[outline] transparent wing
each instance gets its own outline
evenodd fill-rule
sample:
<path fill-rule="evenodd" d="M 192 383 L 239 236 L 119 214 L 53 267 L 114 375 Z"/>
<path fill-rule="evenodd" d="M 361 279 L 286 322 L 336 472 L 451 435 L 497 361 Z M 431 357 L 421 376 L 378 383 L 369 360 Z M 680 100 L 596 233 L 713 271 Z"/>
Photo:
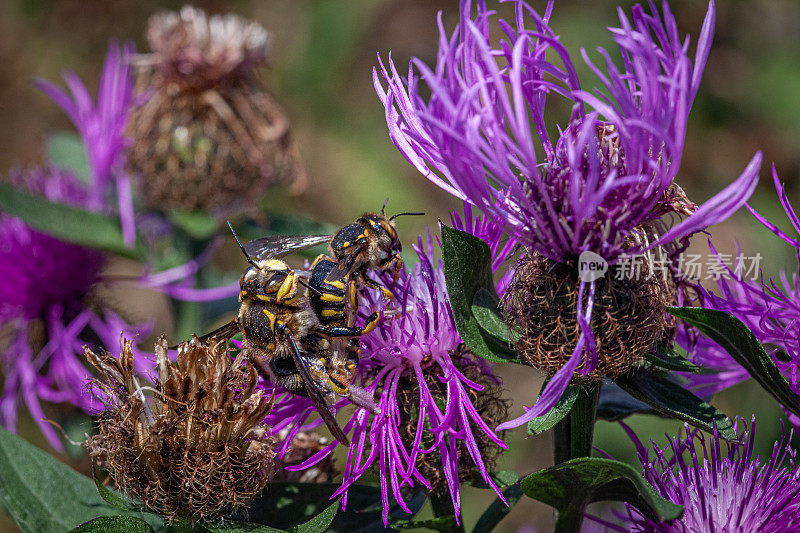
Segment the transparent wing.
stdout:
<path fill-rule="evenodd" d="M 339 260 L 326 277 L 325 281 L 330 282 L 341 280 L 348 276 L 357 268 L 360 253 L 364 247 L 362 247 L 357 250 L 355 250 L 351 253 L 349 253 L 340 260 Z"/>
<path fill-rule="evenodd" d="M 257 239 L 248 242 L 243 245 L 245 252 L 251 257 L 256 260 L 274 258 L 280 258 L 293 252 L 331 241 L 332 235 L 312 235 L 310 236 L 270 236 Z"/>
<path fill-rule="evenodd" d="M 292 345 L 292 352 L 295 364 L 303 380 L 306 390 L 316 409 L 322 419 L 333 435 L 338 441 L 346 446 L 349 446 L 349 440 L 340 427 L 330 411 L 329 407 L 312 377 L 310 373 L 304 357 L 300 352 L 293 338 L 290 334 L 289 339 Z"/>

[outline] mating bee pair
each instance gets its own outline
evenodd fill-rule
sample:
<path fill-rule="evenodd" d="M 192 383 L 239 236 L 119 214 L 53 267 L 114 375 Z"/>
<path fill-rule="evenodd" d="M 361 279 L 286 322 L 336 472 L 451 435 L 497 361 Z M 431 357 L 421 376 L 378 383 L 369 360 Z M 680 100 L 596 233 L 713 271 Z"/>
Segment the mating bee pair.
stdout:
<path fill-rule="evenodd" d="M 356 326 L 359 288 L 366 286 L 381 290 L 387 299 L 393 298 L 389 289 L 367 277 L 369 271 L 392 271 L 395 282 L 403 265 L 400 254 L 402 248 L 393 220 L 399 216 L 418 213 L 403 213 L 386 218 L 382 209 L 381 214 L 367 213 L 333 235 L 265 237 L 242 244 L 234 232 L 236 240 L 250 265 L 240 278 L 239 313 L 233 321 L 203 337 L 207 338 L 228 339 L 241 331 L 243 338 L 243 349 L 262 376 L 280 384 L 292 393 L 309 397 L 335 438 L 345 444 L 350 444 L 327 406 L 336 396 L 347 397 L 356 404 L 375 410 L 371 396 L 352 383 L 360 356 L 359 337 L 373 329 L 378 324 L 379 314 L 373 311 L 362 327 Z M 314 260 L 309 273 L 294 271 L 281 258 L 289 253 L 328 242 L 332 257 L 321 255 Z"/>

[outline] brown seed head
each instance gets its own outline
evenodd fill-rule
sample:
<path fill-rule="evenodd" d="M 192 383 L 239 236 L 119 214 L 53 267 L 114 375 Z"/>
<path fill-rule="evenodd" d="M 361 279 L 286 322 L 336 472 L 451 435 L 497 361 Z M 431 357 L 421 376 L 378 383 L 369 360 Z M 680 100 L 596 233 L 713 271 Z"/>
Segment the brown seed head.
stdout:
<path fill-rule="evenodd" d="M 191 342 L 181 344 L 176 364 L 168 360 L 166 340 L 162 337 L 156 345 L 158 380 L 154 386 L 141 382 L 134 372 L 131 342 L 124 340 L 119 361 L 109 353 L 96 354 L 85 347 L 86 358 L 100 373 L 101 377 L 93 383 L 95 396 L 105 402 L 106 408 L 99 416 L 99 432 L 84 443 L 90 455 L 112 474 L 118 487 L 149 510 L 156 512 L 171 520 L 177 517 L 206 520 L 227 514 L 248 503 L 265 486 L 274 468 L 274 439 L 267 436 L 268 428 L 262 423 L 272 406 L 272 398 L 265 398 L 262 390 L 255 388 L 259 377 L 250 362 L 238 360 L 232 363 L 223 344 L 203 344 L 195 336 Z"/>
<path fill-rule="evenodd" d="M 329 439 L 314 432 L 299 431 L 295 436 L 286 453 L 279 462 L 275 475 L 271 481 L 276 482 L 326 483 L 332 482 L 339 472 L 335 464 L 335 458 L 329 455 L 311 467 L 301 471 L 293 471 L 285 470 L 285 467 L 300 464 L 322 450 L 330 443 Z M 277 434 L 277 440 L 283 440 L 288 434 L 288 430 L 283 430 Z"/>
<path fill-rule="evenodd" d="M 206 211 L 222 219 L 243 212 L 258 216 L 257 203 L 271 184 L 293 182 L 292 192 L 298 193 L 305 187 L 305 175 L 297 147 L 290 137 L 288 119 L 255 77 L 254 67 L 264 61 L 268 40 L 266 31 L 259 25 L 232 15 L 206 17 L 202 10 L 185 6 L 180 12 L 162 12 L 150 18 L 147 37 L 154 52 L 138 62 L 137 90 L 150 96 L 131 113 L 128 132 L 134 141 L 128 154 L 128 170 L 140 179 L 140 191 L 144 204 L 155 210 Z"/>
<path fill-rule="evenodd" d="M 509 326 L 520 334 L 515 349 L 533 365 L 551 376 L 564 366 L 573 352 L 580 336 L 577 315 L 579 281 L 577 265 L 554 262 L 537 253 L 531 253 L 521 259 L 502 302 Z M 641 261 L 639 275 L 623 275 L 616 279 L 618 267 L 611 267 L 605 276 L 596 281 L 596 290 L 590 326 L 596 338 L 598 354 L 598 367 L 588 375 L 573 374 L 573 384 L 597 383 L 607 377 L 613 378 L 626 372 L 667 334 L 666 305 L 671 299 L 669 284 L 659 276 L 651 276 L 647 261 Z"/>

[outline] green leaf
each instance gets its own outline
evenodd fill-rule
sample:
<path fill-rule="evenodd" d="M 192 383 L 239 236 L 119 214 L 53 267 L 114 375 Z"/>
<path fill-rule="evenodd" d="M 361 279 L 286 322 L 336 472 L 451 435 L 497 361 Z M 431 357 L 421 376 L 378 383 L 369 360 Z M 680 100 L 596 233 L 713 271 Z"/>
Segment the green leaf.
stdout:
<path fill-rule="evenodd" d="M 71 530 L 72 533 L 153 533 L 152 527 L 145 521 L 140 518 L 132 516 L 104 516 L 96 518 L 77 527 Z"/>
<path fill-rule="evenodd" d="M 781 373 L 770 356 L 749 328 L 737 318 L 718 310 L 691 307 L 677 308 L 668 308 L 670 314 L 685 321 L 719 344 L 724 349 L 766 390 L 793 414 L 800 415 L 800 395 L 795 394 L 791 389 L 788 382 Z"/>
<path fill-rule="evenodd" d="M 499 302 L 493 290 L 491 292 L 484 288 L 479 288 L 475 294 L 471 306 L 471 310 L 480 327 L 485 331 L 497 339 L 508 344 L 515 343 L 519 336 L 511 332 L 507 324 L 503 321 L 502 316 L 498 308 Z"/>
<path fill-rule="evenodd" d="M 57 166 L 72 171 L 84 184 L 89 184 L 91 180 L 90 169 L 82 139 L 78 134 L 70 132 L 56 132 L 48 137 L 46 144 L 47 156 L 50 162 Z"/>
<path fill-rule="evenodd" d="M 340 500 L 338 497 L 331 505 L 310 520 L 287 530 L 291 533 L 320 533 L 327 531 L 334 519 L 340 504 Z"/>
<path fill-rule="evenodd" d="M 582 519 L 582 512 L 577 516 L 572 515 L 570 511 L 576 509 L 583 509 L 588 504 L 599 501 L 617 501 L 628 502 L 653 520 L 675 520 L 683 514 L 683 506 L 674 504 L 662 498 L 637 470 L 627 464 L 610 459 L 585 457 L 571 460 L 537 472 L 522 479 L 520 485 L 525 495 L 554 507 L 559 511 L 559 522 L 579 527 Z M 571 530 L 562 526 L 561 530 Z"/>
<path fill-rule="evenodd" d="M 104 214 L 86 211 L 69 205 L 51 202 L 43 197 L 18 190 L 6 184 L 0 184 L 0 211 L 17 217 L 30 226 L 42 232 L 65 241 L 143 261 L 145 254 L 141 244 L 131 249 L 125 246 L 119 221 Z"/>
<path fill-rule="evenodd" d="M 168 216 L 170 221 L 192 238 L 199 240 L 205 240 L 215 235 L 219 229 L 219 222 L 207 213 L 201 212 L 171 211 Z"/>
<path fill-rule="evenodd" d="M 658 353 L 645 352 L 645 359 L 653 365 L 667 370 L 687 372 L 698 373 L 703 372 L 704 369 L 695 365 L 682 356 L 676 353 L 674 349 L 659 344 L 657 351 Z"/>
<path fill-rule="evenodd" d="M 499 300 L 496 295 L 492 278 L 491 252 L 487 244 L 480 239 L 469 234 L 441 224 L 442 238 L 443 262 L 446 284 L 457 329 L 467 346 L 477 355 L 490 361 L 499 362 L 520 362 L 516 353 L 508 347 L 507 343 L 499 341 L 481 327 L 473 313 L 472 307 L 477 292 L 482 289 L 489 294 L 488 299 L 495 302 Z M 478 298 L 487 299 L 486 295 Z"/>
<path fill-rule="evenodd" d="M 647 404 L 660 414 L 670 417 L 679 419 L 693 426 L 709 432 L 713 432 L 715 423 L 720 436 L 728 440 L 736 439 L 736 435 L 731 422 L 725 414 L 684 388 L 681 384 L 677 383 L 666 373 L 653 371 L 649 369 L 639 369 L 619 377 L 614 382 L 634 398 Z"/>
<path fill-rule="evenodd" d="M 519 483 L 516 483 L 503 490 L 502 494 L 507 502 L 503 502 L 499 497 L 495 499 L 480 517 L 473 528 L 472 533 L 490 533 L 504 517 L 508 515 L 523 495 L 522 489 Z"/>
<path fill-rule="evenodd" d="M 162 519 L 147 513 L 121 511 L 107 504 L 98 493 L 94 482 L 6 430 L 0 429 L 0 505 L 24 532 L 57 531 L 68 531 L 97 517 L 125 515 L 143 519 L 157 530 L 164 530 Z"/>
<path fill-rule="evenodd" d="M 517 482 L 519 478 L 516 472 L 508 470 L 502 470 L 488 474 L 492 480 L 498 487 L 502 488 L 507 487 Z M 488 489 L 492 487 L 481 479 L 475 479 L 470 482 L 473 487 L 484 489 Z"/>
<path fill-rule="evenodd" d="M 446 533 L 456 530 L 458 526 L 455 516 L 441 516 L 430 519 L 416 521 L 412 520 L 406 521 L 402 520 L 392 521 L 391 524 L 392 529 L 420 529 L 425 528 Z"/>
<path fill-rule="evenodd" d="M 557 464 L 574 458 L 591 456 L 593 438 L 596 419 L 596 408 L 599 395 L 600 385 L 596 384 L 589 386 L 579 387 L 577 397 L 567 416 L 557 423 L 554 428 L 554 462 Z"/>
<path fill-rule="evenodd" d="M 534 418 L 529 421 L 527 425 L 527 434 L 534 435 L 542 433 L 551 429 L 560 421 L 569 414 L 578 397 L 579 387 L 572 386 L 568 386 L 564 393 L 549 412 L 543 415 Z M 540 395 L 547 384 L 546 380 L 540 391 Z"/>
<path fill-rule="evenodd" d="M 634 398 L 610 380 L 605 380 L 602 384 L 596 412 L 597 418 L 612 422 L 621 420 L 633 414 L 639 413 L 650 414 L 658 414 L 647 404 Z"/>
<path fill-rule="evenodd" d="M 99 479 L 95 475 L 94 480 L 95 486 L 98 493 L 104 501 L 113 507 L 119 509 L 136 511 L 138 509 L 134 503 L 125 497 L 118 494 L 109 488 L 103 485 Z M 92 466 L 93 476 L 95 467 L 93 462 Z"/>

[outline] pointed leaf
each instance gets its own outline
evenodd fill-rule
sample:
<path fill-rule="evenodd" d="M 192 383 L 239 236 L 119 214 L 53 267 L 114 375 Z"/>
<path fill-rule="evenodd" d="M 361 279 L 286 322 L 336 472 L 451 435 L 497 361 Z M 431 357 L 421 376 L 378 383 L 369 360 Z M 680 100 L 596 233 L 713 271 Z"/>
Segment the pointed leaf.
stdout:
<path fill-rule="evenodd" d="M 667 309 L 670 314 L 685 321 L 719 344 L 724 349 L 766 390 L 791 412 L 800 416 L 800 395 L 794 393 L 788 382 L 781 373 L 770 356 L 749 328 L 737 318 L 718 310 L 688 307 Z"/>
<path fill-rule="evenodd" d="M 474 316 L 480 327 L 498 340 L 512 345 L 517 340 L 518 336 L 511 332 L 508 326 L 503 320 L 499 307 L 499 301 L 493 291 L 490 291 L 484 288 L 479 288 L 475 294 L 472 302 L 471 309 Z"/>
<path fill-rule="evenodd" d="M 213 236 L 218 232 L 220 225 L 218 221 L 210 215 L 204 212 L 173 211 L 169 213 L 169 220 L 191 237 L 198 240 L 206 240 Z"/>
<path fill-rule="evenodd" d="M 132 516 L 106 516 L 96 518 L 77 527 L 71 530 L 71 533 L 153 533 L 152 527 L 145 521 L 140 518 Z"/>
<path fill-rule="evenodd" d="M 580 387 L 568 386 L 564 393 L 549 412 L 543 415 L 534 418 L 527 423 L 527 434 L 534 435 L 542 433 L 551 429 L 566 416 L 567 416 L 578 398 Z M 547 381 L 542 385 L 541 393 L 547 384 Z"/>
<path fill-rule="evenodd" d="M 490 533 L 504 517 L 508 515 L 516 504 L 523 496 L 522 488 L 518 482 L 503 490 L 503 495 L 506 500 L 507 504 L 502 501 L 499 497 L 495 499 L 480 517 L 473 528 L 472 533 Z"/>
<path fill-rule="evenodd" d="M 125 246 L 119 221 L 115 218 L 99 213 L 92 212 L 64 204 L 52 202 L 43 197 L 18 190 L 6 184 L 0 184 L 0 211 L 17 217 L 33 228 L 64 241 L 73 243 L 143 261 L 145 255 L 143 247 L 129 248 Z"/>
<path fill-rule="evenodd" d="M 605 380 L 602 384 L 596 412 L 597 418 L 612 422 L 621 420 L 633 414 L 641 413 L 644 414 L 658 414 L 647 404 L 634 398 L 613 382 L 609 380 Z"/>
<path fill-rule="evenodd" d="M 715 425 L 720 435 L 727 440 L 735 439 L 736 435 L 731 422 L 725 414 L 684 388 L 681 384 L 675 382 L 672 377 L 665 373 L 653 371 L 649 369 L 639 369 L 619 377 L 614 382 L 634 398 L 647 404 L 660 414 L 681 420 L 693 426 L 712 433 Z"/>
<path fill-rule="evenodd" d="M 94 482 L 6 430 L 0 428 L 0 505 L 24 532 L 57 531 L 68 531 L 97 517 L 125 515 L 143 519 L 157 530 L 163 530 L 163 521 L 154 515 L 146 513 L 121 511 L 107 504 L 99 495 Z"/>
<path fill-rule="evenodd" d="M 657 349 L 657 353 L 645 352 L 645 360 L 653 365 L 667 370 L 697 373 L 703 372 L 704 369 L 695 365 L 682 356 L 676 353 L 674 349 L 659 345 Z"/>
<path fill-rule="evenodd" d="M 572 460 L 540 471 L 523 478 L 520 483 L 523 492 L 528 496 L 556 508 L 559 512 L 559 521 L 573 509 L 582 509 L 590 503 L 600 501 L 617 501 L 628 502 L 653 520 L 671 520 L 679 518 L 683 512 L 683 506 L 674 504 L 661 497 L 637 470 L 625 463 L 609 459 L 584 457 Z"/>
<path fill-rule="evenodd" d="M 475 354 L 490 361 L 501 362 L 519 362 L 518 356 L 505 342 L 499 341 L 482 329 L 472 311 L 472 306 L 476 293 L 481 289 L 486 290 L 494 301 L 498 301 L 492 280 L 491 251 L 484 241 L 465 232 L 453 229 L 441 223 L 443 260 L 446 284 L 456 326 L 463 340 Z"/>
<path fill-rule="evenodd" d="M 445 533 L 455 531 L 457 531 L 457 522 L 455 516 L 440 516 L 428 520 L 392 521 L 390 524 L 393 529 L 403 530 L 406 529 L 428 529 Z"/>

